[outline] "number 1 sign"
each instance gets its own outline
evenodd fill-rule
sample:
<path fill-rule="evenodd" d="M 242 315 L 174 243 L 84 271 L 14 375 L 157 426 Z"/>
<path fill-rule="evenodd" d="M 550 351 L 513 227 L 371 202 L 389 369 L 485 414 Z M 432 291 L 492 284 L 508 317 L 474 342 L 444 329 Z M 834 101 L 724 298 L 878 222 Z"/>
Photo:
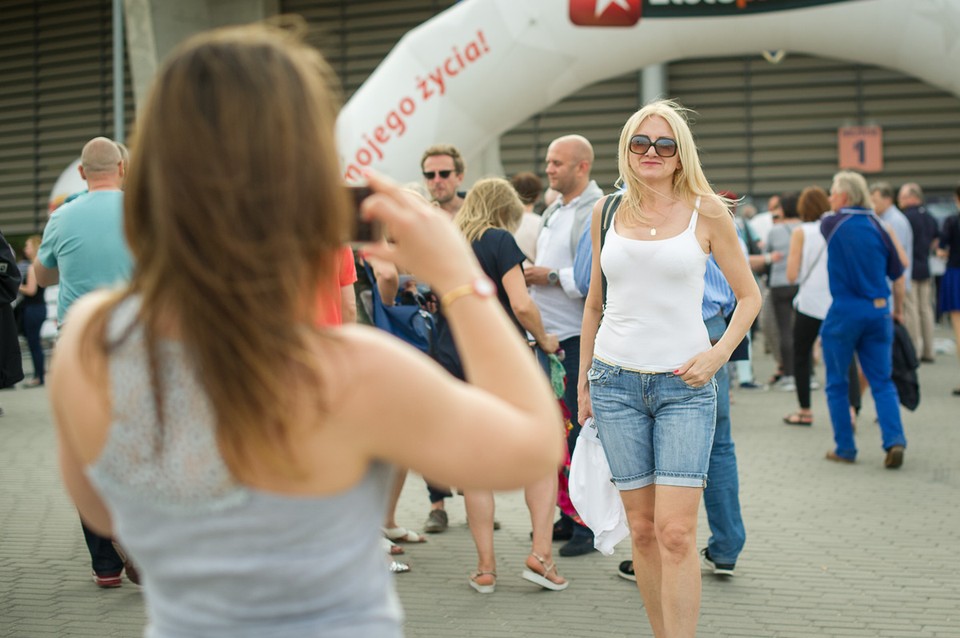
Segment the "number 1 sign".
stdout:
<path fill-rule="evenodd" d="M 839 168 L 856 170 L 863 173 L 875 173 L 883 171 L 883 159 L 882 128 L 878 126 L 862 126 L 858 127 L 841 127 L 838 131 L 838 144 Z"/>

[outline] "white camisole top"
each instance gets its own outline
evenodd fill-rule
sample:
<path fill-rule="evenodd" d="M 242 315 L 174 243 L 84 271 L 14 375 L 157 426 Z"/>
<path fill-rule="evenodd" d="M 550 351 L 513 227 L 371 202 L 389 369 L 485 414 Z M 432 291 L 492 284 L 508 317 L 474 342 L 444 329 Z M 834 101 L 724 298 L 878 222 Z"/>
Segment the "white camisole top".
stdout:
<path fill-rule="evenodd" d="M 607 297 L 603 318 L 596 337 L 594 355 L 605 362 L 628 369 L 646 372 L 672 372 L 693 356 L 711 348 L 701 311 L 704 288 L 705 267 L 708 254 L 703 252 L 695 234 L 700 198 L 697 198 L 688 227 L 680 234 L 671 238 L 656 240 L 640 240 L 623 237 L 616 232 L 616 215 L 609 226 L 600 258 L 601 268 L 607 279 Z"/>

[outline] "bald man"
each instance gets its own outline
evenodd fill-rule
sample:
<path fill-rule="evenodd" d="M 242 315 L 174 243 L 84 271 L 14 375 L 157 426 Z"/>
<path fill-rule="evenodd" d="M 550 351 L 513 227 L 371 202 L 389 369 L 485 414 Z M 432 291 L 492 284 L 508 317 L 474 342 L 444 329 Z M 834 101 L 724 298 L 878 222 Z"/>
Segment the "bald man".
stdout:
<path fill-rule="evenodd" d="M 565 356 L 563 363 L 567 379 L 563 400 L 571 415 L 573 430 L 568 433 L 568 448 L 572 454 L 579 432 L 577 395 L 580 347 L 580 335 L 585 296 L 575 282 L 574 265 L 580 238 L 589 228 L 593 206 L 604 193 L 590 177 L 594 156 L 590 142 L 581 135 L 567 135 L 554 140 L 548 147 L 545 171 L 551 188 L 559 193 L 558 198 L 542 214 L 537 240 L 535 265 L 524 270 L 527 285 L 531 287 L 531 296 L 539 308 L 546 329 L 559 337 Z M 593 536 L 589 529 L 563 514 L 554 529 L 554 539 L 570 539 L 558 552 L 563 556 L 574 556 L 593 552 Z M 545 354 L 537 349 L 537 357 L 549 373 L 549 363 Z"/>
<path fill-rule="evenodd" d="M 68 310 L 77 298 L 94 290 L 128 280 L 132 269 L 132 260 L 124 239 L 122 215 L 123 198 L 121 189 L 125 172 L 121 151 L 113 141 L 102 136 L 91 140 L 83 147 L 79 172 L 88 185 L 88 191 L 54 211 L 47 223 L 34 265 L 37 281 L 42 287 L 59 283 L 58 306 L 58 323 L 61 327 L 69 317 Z M 84 536 L 91 556 L 94 583 L 103 588 L 119 587 L 126 563 L 113 546 L 112 539 L 100 536 L 83 525 Z M 130 566 L 126 573 L 133 581 L 138 577 Z"/>

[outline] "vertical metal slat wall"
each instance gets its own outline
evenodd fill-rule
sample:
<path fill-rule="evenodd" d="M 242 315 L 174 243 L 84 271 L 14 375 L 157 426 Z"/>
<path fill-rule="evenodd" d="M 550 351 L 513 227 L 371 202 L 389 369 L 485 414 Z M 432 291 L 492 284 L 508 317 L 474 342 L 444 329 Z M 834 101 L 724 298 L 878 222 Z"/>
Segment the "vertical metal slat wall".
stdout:
<path fill-rule="evenodd" d="M 0 22 L 0 150 L 0 226 L 6 235 L 26 234 L 40 231 L 46 222 L 48 194 L 59 175 L 79 155 L 83 144 L 96 135 L 113 136 L 112 57 L 112 2 L 107 0 L 4 0 Z M 128 131 L 133 119 L 134 105 L 128 70 L 125 103 Z"/>
<path fill-rule="evenodd" d="M 884 138 L 884 171 L 867 175 L 868 180 L 881 179 L 897 184 L 915 180 L 931 193 L 948 193 L 960 180 L 960 98 L 895 71 L 810 56 L 788 54 L 782 63 L 773 65 L 758 56 L 691 60 L 669 65 L 669 92 L 698 113 L 694 128 L 707 174 L 716 187 L 761 196 L 817 184 L 826 187 L 837 168 L 837 129 L 842 126 L 881 125 Z"/>

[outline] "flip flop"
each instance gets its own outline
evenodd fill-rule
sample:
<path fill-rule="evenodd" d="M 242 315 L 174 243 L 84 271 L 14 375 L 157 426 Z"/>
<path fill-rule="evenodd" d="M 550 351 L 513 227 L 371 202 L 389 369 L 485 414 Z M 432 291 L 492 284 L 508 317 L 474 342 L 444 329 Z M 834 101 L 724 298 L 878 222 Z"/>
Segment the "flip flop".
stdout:
<path fill-rule="evenodd" d="M 386 538 L 382 538 L 382 545 L 387 554 L 391 556 L 401 555 L 405 553 L 405 550 L 400 546 L 394 543 Z"/>
<path fill-rule="evenodd" d="M 383 528 L 383 532 L 386 538 L 393 542 L 414 543 L 422 543 L 427 541 L 426 537 L 403 527 L 397 527 L 393 528 Z"/>
<path fill-rule="evenodd" d="M 561 591 L 565 589 L 569 586 L 569 580 L 562 583 L 557 583 L 546 577 L 553 570 L 559 577 L 559 573 L 556 570 L 556 566 L 555 562 L 547 563 L 543 558 L 536 554 L 530 553 L 540 564 L 544 570 L 542 574 L 535 572 L 528 565 L 521 574 L 521 577 L 545 589 L 553 591 Z"/>
<path fill-rule="evenodd" d="M 479 593 L 484 594 L 491 594 L 495 592 L 496 580 L 497 575 L 495 571 L 479 571 L 471 574 L 468 581 L 470 586 Z M 493 584 L 487 585 L 483 585 L 477 582 L 478 578 L 486 575 L 493 576 L 494 580 Z"/>
<path fill-rule="evenodd" d="M 812 426 L 813 422 L 813 418 L 812 415 L 805 415 L 798 412 L 787 415 L 783 418 L 783 422 L 789 425 Z"/>

